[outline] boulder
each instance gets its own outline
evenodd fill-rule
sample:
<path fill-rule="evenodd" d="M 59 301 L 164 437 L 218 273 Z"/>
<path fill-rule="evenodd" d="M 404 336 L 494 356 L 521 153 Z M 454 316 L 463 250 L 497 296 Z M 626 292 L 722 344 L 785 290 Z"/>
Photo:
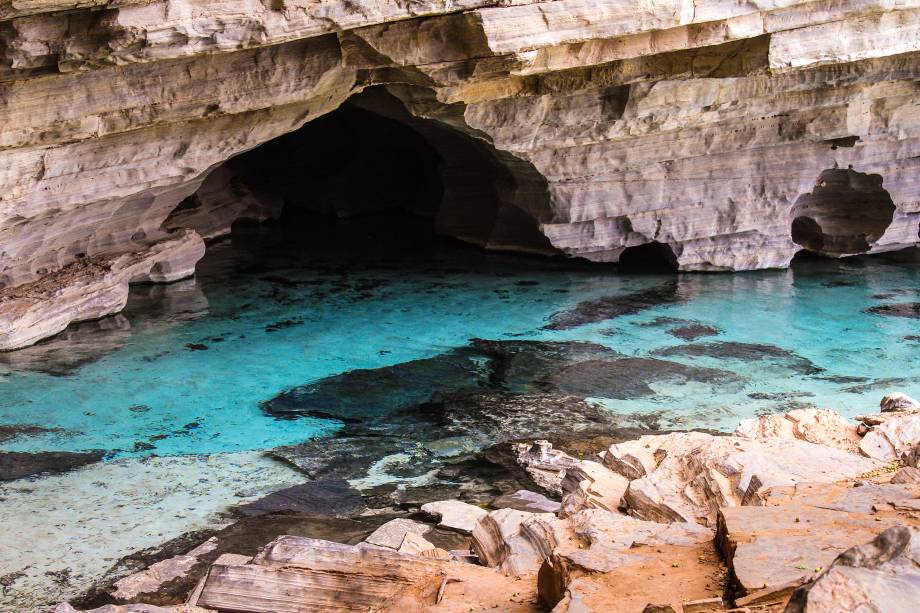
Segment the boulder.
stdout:
<path fill-rule="evenodd" d="M 555 544 L 555 539 L 550 536 L 553 531 L 552 525 L 559 522 L 553 514 L 537 514 L 506 508 L 491 513 L 480 519 L 472 533 L 472 550 L 484 565 L 499 568 L 504 572 L 515 575 L 521 575 L 536 572 Z"/>
<path fill-rule="evenodd" d="M 629 480 L 621 475 L 610 470 L 600 463 L 588 460 L 582 460 L 572 467 L 568 468 L 561 484 L 562 489 L 566 493 L 563 499 L 561 511 L 562 516 L 571 515 L 581 510 L 591 508 L 598 508 L 616 512 L 621 505 L 622 498 L 629 484 Z"/>
<path fill-rule="evenodd" d="M 854 453 L 858 452 L 860 438 L 857 432 L 857 427 L 837 412 L 830 409 L 798 409 L 782 414 L 767 415 L 743 421 L 735 430 L 734 435 L 751 438 L 793 438 L 817 444 L 826 445 Z"/>
<path fill-rule="evenodd" d="M 556 513 L 561 507 L 561 503 L 547 497 L 542 494 L 526 490 L 519 490 L 511 494 L 507 494 L 500 496 L 493 501 L 492 506 L 499 509 L 507 508 L 534 513 Z"/>
<path fill-rule="evenodd" d="M 561 483 L 567 469 L 576 465 L 578 460 L 559 450 L 555 450 L 550 442 L 545 440 L 537 440 L 531 444 L 521 443 L 515 444 L 511 447 L 517 455 L 517 461 L 526 471 L 537 485 L 550 492 L 559 495 L 563 494 Z"/>
<path fill-rule="evenodd" d="M 381 526 L 365 539 L 365 542 L 378 546 L 393 549 L 399 549 L 403 543 L 407 534 L 412 534 L 423 537 L 433 529 L 430 525 L 404 518 L 397 518 L 386 523 Z"/>
<path fill-rule="evenodd" d="M 404 535 L 402 540 L 396 551 L 400 553 L 414 555 L 420 555 L 428 551 L 436 549 L 436 547 L 422 536 L 415 532 L 407 531 Z"/>
<path fill-rule="evenodd" d="M 920 439 L 920 414 L 898 414 L 898 417 L 890 419 L 875 427 L 864 436 L 859 446 L 860 452 L 865 456 L 885 462 L 891 462 L 909 454 Z"/>
<path fill-rule="evenodd" d="M 869 543 L 854 546 L 839 555 L 828 568 L 809 584 L 798 589 L 785 609 L 785 613 L 837 613 L 841 611 L 858 611 L 892 613 L 915 613 L 920 602 L 920 532 L 917 528 L 898 525 L 886 529 Z"/>
<path fill-rule="evenodd" d="M 911 397 L 899 392 L 895 392 L 882 398 L 880 402 L 880 409 L 882 413 L 893 412 L 920 412 L 920 401 L 916 400 Z"/>
<path fill-rule="evenodd" d="M 437 520 L 440 527 L 466 534 L 471 534 L 479 519 L 487 515 L 487 511 L 474 505 L 455 500 L 447 500 L 428 503 L 421 506 L 421 511 Z"/>
<path fill-rule="evenodd" d="M 758 503 L 759 491 L 772 487 L 808 482 L 827 483 L 858 476 L 883 467 L 882 463 L 834 448 L 794 439 L 777 438 L 753 439 L 738 437 L 717 437 L 695 432 L 693 439 L 671 452 L 666 452 L 664 458 L 653 472 L 630 483 L 622 499 L 628 513 L 638 518 L 655 521 L 690 521 L 714 527 L 718 508 Z M 656 448 L 654 440 L 647 440 L 648 450 Z"/>

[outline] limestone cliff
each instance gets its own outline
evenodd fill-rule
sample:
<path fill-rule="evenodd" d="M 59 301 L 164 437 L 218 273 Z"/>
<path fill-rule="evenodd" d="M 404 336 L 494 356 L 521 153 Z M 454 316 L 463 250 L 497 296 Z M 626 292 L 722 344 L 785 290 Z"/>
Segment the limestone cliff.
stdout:
<path fill-rule="evenodd" d="M 491 248 L 551 249 L 597 261 L 616 262 L 626 249 L 654 243 L 684 270 L 741 270 L 786 266 L 801 248 L 831 256 L 894 250 L 918 244 L 920 210 L 920 0 L 236 0 L 0 0 L 0 286 L 0 350 L 22 346 L 61 329 L 59 324 L 117 310 L 125 286 L 133 280 L 168 281 L 193 272 L 202 239 L 228 232 L 233 219 L 276 217 L 280 202 L 237 180 L 224 162 L 332 111 L 357 94 L 352 103 L 416 130 L 440 157 L 443 187 L 437 221 L 442 231 Z M 37 323 L 36 299 L 55 314 L 53 327 Z M 93 286 L 109 292 L 102 305 L 86 296 Z M 485 220 L 478 220 L 483 193 L 494 202 Z M 529 223 L 539 230 L 539 240 L 520 227 Z M 50 287 L 73 280 L 84 288 Z"/>

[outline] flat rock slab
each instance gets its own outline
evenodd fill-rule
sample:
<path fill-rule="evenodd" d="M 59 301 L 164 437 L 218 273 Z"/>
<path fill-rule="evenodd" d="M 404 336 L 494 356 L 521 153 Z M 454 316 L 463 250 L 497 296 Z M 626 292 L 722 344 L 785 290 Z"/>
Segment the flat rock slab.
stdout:
<path fill-rule="evenodd" d="M 887 529 L 870 542 L 855 546 L 837 557 L 827 570 L 812 583 L 799 589 L 793 596 L 785 613 L 836 613 L 841 610 L 854 611 L 882 611 L 886 613 L 915 613 L 920 603 L 920 530 L 899 525 Z"/>
<path fill-rule="evenodd" d="M 0 452 L 0 481 L 7 481 L 45 474 L 51 474 L 64 472 L 102 460 L 106 453 L 103 449 L 84 452 L 38 452 L 34 453 L 22 452 Z"/>
<path fill-rule="evenodd" d="M 507 508 L 534 513 L 556 513 L 561 507 L 561 503 L 551 499 L 541 494 L 527 490 L 519 490 L 511 494 L 506 494 L 499 497 L 493 501 L 492 506 L 498 509 Z"/>
<path fill-rule="evenodd" d="M 736 589 L 743 595 L 781 584 L 799 585 L 812 579 L 848 548 L 870 540 L 881 531 L 893 525 L 920 523 L 913 507 L 920 494 L 920 485 L 869 485 L 855 487 L 838 484 L 807 484 L 770 491 L 766 497 L 766 506 L 747 506 L 727 507 L 720 509 L 717 541 L 724 556 L 729 560 Z"/>
<path fill-rule="evenodd" d="M 382 612 L 430 611 L 457 613 L 461 611 L 493 609 L 517 613 L 537 613 L 533 587 L 489 569 L 469 564 L 403 554 L 383 549 L 370 549 L 313 539 L 283 536 L 267 546 L 250 564 L 239 566 L 213 565 L 196 604 L 201 607 L 245 613 L 307 613 L 315 611 L 327 611 L 336 613 L 377 611 Z"/>
<path fill-rule="evenodd" d="M 373 545 L 394 549 L 399 549 L 408 533 L 423 537 L 432 531 L 432 526 L 414 520 L 403 518 L 397 518 L 386 523 L 373 532 L 365 541 Z"/>
<path fill-rule="evenodd" d="M 246 516 L 251 516 L 282 511 L 325 514 L 342 517 L 358 514 L 365 508 L 360 493 L 344 480 L 327 480 L 310 482 L 274 492 L 257 501 L 238 507 L 239 512 Z"/>
<path fill-rule="evenodd" d="M 447 500 L 424 504 L 421 508 L 422 512 L 437 518 L 439 527 L 458 531 L 467 534 L 471 534 L 479 519 L 487 515 L 487 511 L 477 506 L 454 500 Z"/>

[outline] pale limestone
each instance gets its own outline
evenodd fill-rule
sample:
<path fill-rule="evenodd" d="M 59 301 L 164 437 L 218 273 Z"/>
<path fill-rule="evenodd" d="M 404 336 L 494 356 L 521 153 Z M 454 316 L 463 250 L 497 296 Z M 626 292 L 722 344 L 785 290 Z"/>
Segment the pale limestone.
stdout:
<path fill-rule="evenodd" d="M 438 0 L 226 1 L 155 0 L 0 1 L 0 283 L 9 288 L 44 279 L 53 284 L 60 270 L 83 258 L 118 258 L 166 239 L 168 230 L 193 229 L 206 239 L 225 234 L 237 218 L 277 218 L 279 204 L 272 196 L 235 188 L 227 180 L 227 159 L 298 128 L 372 85 L 383 85 L 405 108 L 404 122 L 447 126 L 486 145 L 514 180 L 502 204 L 529 212 L 553 247 L 570 256 L 615 263 L 627 249 L 655 242 L 663 245 L 681 270 L 744 270 L 786 266 L 803 247 L 831 256 L 891 251 L 917 245 L 920 212 L 920 111 L 915 90 L 920 73 L 920 0 L 764 0 L 749 4 L 725 0 L 555 0 Z M 867 183 L 891 202 L 871 223 L 859 215 L 833 216 L 840 199 L 822 197 L 830 170 L 847 190 Z M 17 321 L 4 348 L 28 344 L 56 332 L 67 316 L 44 328 Z M 100 286 L 98 301 L 117 311 L 119 301 Z M 488 248 L 527 249 L 497 235 Z M 188 197 L 196 197 L 204 206 L 172 212 Z"/>

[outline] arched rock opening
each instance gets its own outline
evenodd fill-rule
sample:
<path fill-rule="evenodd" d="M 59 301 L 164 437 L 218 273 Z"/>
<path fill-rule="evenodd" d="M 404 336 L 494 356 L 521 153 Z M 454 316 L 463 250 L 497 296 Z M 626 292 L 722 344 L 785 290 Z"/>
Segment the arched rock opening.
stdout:
<path fill-rule="evenodd" d="M 434 102 L 440 114 L 439 119 L 419 118 L 408 112 L 403 102 L 384 88 L 378 86 L 353 97 L 339 109 L 230 160 L 213 170 L 195 194 L 176 207 L 164 225 L 168 228 L 191 227 L 207 238 L 228 233 L 234 221 L 280 219 L 285 228 L 307 227 L 314 223 L 374 216 L 386 222 L 401 223 L 424 232 L 453 237 L 485 248 L 547 254 L 557 253 L 540 229 L 540 222 L 553 219 L 545 179 L 529 163 L 497 150 L 462 123 L 462 109 Z M 410 102 L 418 104 L 419 92 L 404 90 L 401 95 L 416 97 Z"/>
<path fill-rule="evenodd" d="M 679 268 L 677 258 L 669 245 L 657 241 L 653 241 L 645 244 L 626 248 L 621 254 L 618 262 L 619 268 L 634 271 L 641 271 L 656 272 L 675 271 Z"/>
<path fill-rule="evenodd" d="M 829 169 L 822 172 L 813 191 L 798 197 L 791 211 L 791 232 L 793 241 L 807 250 L 822 255 L 835 257 L 868 252 L 892 222 L 895 206 L 889 194 L 882 186 L 883 180 L 880 175 L 860 173 L 851 169 Z"/>

